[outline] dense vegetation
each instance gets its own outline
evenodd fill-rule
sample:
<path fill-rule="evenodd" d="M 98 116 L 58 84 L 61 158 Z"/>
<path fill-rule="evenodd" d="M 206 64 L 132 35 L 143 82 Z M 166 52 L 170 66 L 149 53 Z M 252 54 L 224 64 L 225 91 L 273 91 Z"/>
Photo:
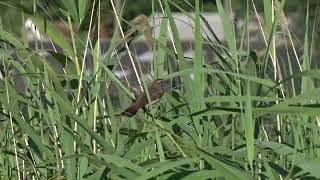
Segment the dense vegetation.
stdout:
<path fill-rule="evenodd" d="M 12 32 L 1 24 L 0 29 L 0 67 L 3 77 L 0 81 L 0 173 L 1 179 L 211 179 L 219 178 L 232 179 L 263 179 L 320 178 L 320 158 L 319 109 L 320 91 L 317 86 L 320 75 L 316 62 L 316 56 L 318 1 L 313 5 L 306 1 L 300 5 L 305 8 L 304 24 L 295 25 L 304 31 L 303 42 L 297 42 L 286 23 L 285 8 L 298 1 L 288 1 L 266 0 L 261 6 L 263 11 L 261 15 L 256 14 L 254 1 L 242 1 L 244 24 L 239 31 L 235 29 L 234 22 L 226 11 L 220 0 L 213 4 L 221 19 L 224 31 L 225 41 L 219 40 L 205 18 L 201 16 L 203 4 L 198 0 L 189 5 L 186 0 L 184 5 L 193 11 L 194 15 L 189 15 L 194 25 L 194 52 L 192 62 L 184 56 L 179 35 L 172 13 L 173 6 L 182 13 L 187 13 L 183 7 L 169 0 L 150 0 L 152 12 L 161 12 L 168 18 L 163 18 L 160 25 L 160 36 L 153 39 L 153 73 L 154 79 L 162 78 L 170 81 L 172 86 L 158 102 L 150 105 L 131 118 L 119 115 L 132 101 L 133 96 L 129 87 L 114 74 L 114 69 L 121 64 L 117 55 L 120 45 L 126 45 L 128 38 L 120 37 L 115 33 L 106 52 L 101 49 L 99 29 L 101 18 L 101 11 L 106 9 L 122 21 L 121 25 L 130 27 L 113 7 L 105 6 L 98 0 L 66 0 L 57 5 L 50 1 L 46 1 L 46 7 L 43 2 L 33 1 L 32 5 L 9 0 L 0 2 L 4 7 L 17 9 L 23 22 L 29 16 L 36 25 L 55 45 L 61 47 L 59 51 L 43 49 L 43 41 L 36 41 L 33 49 L 29 45 L 26 30 Z M 258 52 L 251 40 L 255 38 L 251 33 L 249 23 L 258 16 L 260 20 L 259 29 L 266 39 L 262 43 L 265 47 Z M 74 24 L 78 32 L 72 32 L 70 41 L 53 24 L 52 11 L 70 27 Z M 203 46 L 207 44 L 215 55 L 213 64 L 205 61 Z M 278 56 L 278 43 L 284 41 L 285 56 Z M 138 71 L 140 81 L 144 90 L 149 85 L 144 76 Z M 92 67 L 88 69 L 84 60 L 89 57 L 93 59 Z M 117 89 L 117 103 L 111 95 L 111 88 Z M 171 37 L 174 48 L 167 48 L 167 39 Z M 201 32 L 202 28 L 208 29 L 210 33 L 203 38 Z M 132 25 L 131 30 L 138 31 L 144 30 Z M 122 27 L 117 24 L 116 32 L 121 31 Z M 133 64 L 140 70 L 138 61 Z M 145 32 L 133 33 L 137 36 Z M 126 48 L 123 53 L 129 53 Z M 179 67 L 172 67 L 173 63 Z"/>

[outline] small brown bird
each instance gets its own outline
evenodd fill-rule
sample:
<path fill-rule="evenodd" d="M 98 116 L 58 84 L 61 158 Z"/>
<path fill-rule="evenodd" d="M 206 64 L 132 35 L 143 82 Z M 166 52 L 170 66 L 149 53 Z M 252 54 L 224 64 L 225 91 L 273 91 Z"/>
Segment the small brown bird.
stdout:
<path fill-rule="evenodd" d="M 155 80 L 148 89 L 148 91 L 151 101 L 153 102 L 158 100 L 163 96 L 164 92 L 168 89 L 169 81 L 161 79 L 157 79 L 159 80 Z M 144 92 L 139 95 L 138 96 L 134 102 L 125 110 L 120 114 L 126 116 L 130 117 L 134 116 L 139 110 L 141 108 L 143 108 L 149 103 L 148 100 L 146 92 Z"/>

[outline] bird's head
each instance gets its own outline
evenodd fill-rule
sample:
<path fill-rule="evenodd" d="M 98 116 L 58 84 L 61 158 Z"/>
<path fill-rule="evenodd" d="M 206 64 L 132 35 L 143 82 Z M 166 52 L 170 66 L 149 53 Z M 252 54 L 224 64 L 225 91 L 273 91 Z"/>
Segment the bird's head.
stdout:
<path fill-rule="evenodd" d="M 151 86 L 154 87 L 161 87 L 162 90 L 166 91 L 170 89 L 170 85 L 171 85 L 169 80 L 162 79 L 158 79 L 154 81 Z"/>

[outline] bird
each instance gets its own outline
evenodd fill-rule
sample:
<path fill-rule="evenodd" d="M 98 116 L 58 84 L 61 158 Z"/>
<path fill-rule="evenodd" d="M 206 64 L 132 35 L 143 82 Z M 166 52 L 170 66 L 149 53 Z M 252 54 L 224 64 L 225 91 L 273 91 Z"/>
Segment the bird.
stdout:
<path fill-rule="evenodd" d="M 167 84 L 168 86 L 169 81 L 161 79 L 156 79 L 158 80 L 153 81 L 151 85 L 148 89 L 148 92 L 150 97 L 151 103 L 157 101 L 163 96 L 165 92 L 168 88 Z M 130 117 L 134 116 L 140 109 L 141 108 L 145 108 L 146 105 L 149 104 L 149 103 L 146 92 L 143 92 L 139 94 L 134 102 L 126 109 L 120 114 L 124 116 Z"/>

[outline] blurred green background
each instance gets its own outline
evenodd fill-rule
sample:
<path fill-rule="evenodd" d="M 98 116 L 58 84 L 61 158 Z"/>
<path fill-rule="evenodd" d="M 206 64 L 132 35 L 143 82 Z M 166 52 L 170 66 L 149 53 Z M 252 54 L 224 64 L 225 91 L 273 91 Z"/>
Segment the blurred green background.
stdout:
<path fill-rule="evenodd" d="M 62 12 L 58 10 L 62 5 L 61 0 L 26 0 L 22 1 L 18 0 L 0 0 L 0 12 L 2 23 L 1 21 L 2 26 L 5 30 L 19 34 L 21 30 L 23 24 L 22 22 L 25 17 L 21 13 L 21 11 L 13 6 L 11 8 L 6 5 L 8 4 L 21 3 L 27 8 L 31 11 L 34 9 L 41 11 L 49 17 L 55 20 L 63 20 L 61 14 Z M 156 0 L 117 0 L 113 2 L 120 4 L 119 6 L 123 5 L 123 17 L 125 20 L 129 20 L 133 19 L 136 15 L 143 14 L 150 15 L 153 7 L 157 10 L 159 10 L 158 3 Z M 300 15 L 294 18 L 298 25 L 305 20 L 306 7 L 307 1 L 295 0 L 290 0 L 290 2 L 287 2 L 285 8 L 285 12 L 289 14 L 293 12 Z M 172 0 L 170 5 L 173 11 L 177 12 L 181 11 L 176 7 L 178 6 L 182 8 L 187 11 L 192 11 L 194 6 L 194 0 Z M 104 14 L 102 21 L 110 26 L 112 19 L 112 9 L 110 1 L 101 1 L 102 11 L 104 11 L 100 13 Z M 246 5 L 240 0 L 223 0 L 225 5 L 229 2 L 231 2 L 232 8 L 235 12 L 236 15 L 242 14 L 246 8 L 242 7 Z M 215 0 L 202 0 L 202 11 L 216 12 Z M 254 0 L 254 2 L 258 11 L 263 11 L 263 1 L 259 0 Z M 310 0 L 311 7 L 315 7 L 317 0 Z M 310 9 L 310 15 L 315 14 L 313 9 Z M 37 8 L 34 7 L 34 4 L 37 4 Z M 312 21 L 312 15 L 311 18 Z"/>

